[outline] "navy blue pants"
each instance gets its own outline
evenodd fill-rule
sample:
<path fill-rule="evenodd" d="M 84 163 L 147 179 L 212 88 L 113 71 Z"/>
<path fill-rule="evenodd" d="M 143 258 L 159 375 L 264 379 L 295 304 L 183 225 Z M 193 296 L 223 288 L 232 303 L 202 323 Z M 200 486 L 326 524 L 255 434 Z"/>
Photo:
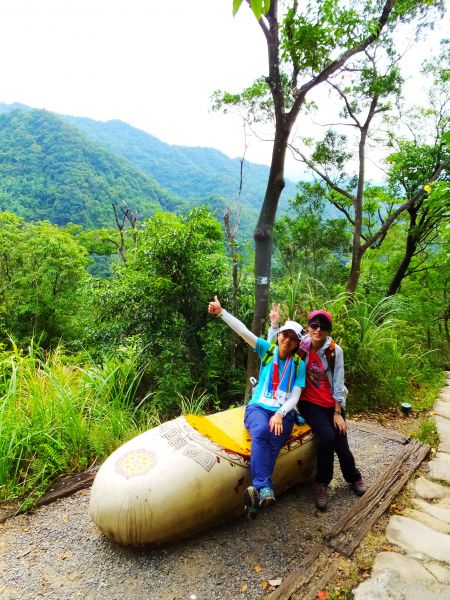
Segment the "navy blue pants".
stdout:
<path fill-rule="evenodd" d="M 246 408 L 245 413 L 244 424 L 252 439 L 250 466 L 252 478 L 252 484 L 258 489 L 265 487 L 274 487 L 271 479 L 277 457 L 282 446 L 291 434 L 294 424 L 294 415 L 292 411 L 283 418 L 283 433 L 277 436 L 269 430 L 269 420 L 275 413 L 260 406 L 248 404 Z"/>
<path fill-rule="evenodd" d="M 301 415 L 310 426 L 313 432 L 318 438 L 319 441 L 317 449 L 317 469 L 316 482 L 328 485 L 331 481 L 333 477 L 334 457 L 334 452 L 336 452 L 344 479 L 349 483 L 353 483 L 361 478 L 361 474 L 356 467 L 354 458 L 349 448 L 347 435 L 343 434 L 336 430 L 333 423 L 334 413 L 334 407 L 328 408 L 317 405 L 308 401 L 301 400 L 298 405 L 299 411 Z M 342 409 L 342 415 L 345 420 L 345 411 Z"/>

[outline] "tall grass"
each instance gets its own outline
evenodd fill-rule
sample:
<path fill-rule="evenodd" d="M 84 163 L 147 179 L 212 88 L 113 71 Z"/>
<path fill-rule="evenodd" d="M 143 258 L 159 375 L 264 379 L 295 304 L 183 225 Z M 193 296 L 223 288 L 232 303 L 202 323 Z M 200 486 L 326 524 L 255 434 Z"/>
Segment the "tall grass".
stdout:
<path fill-rule="evenodd" d="M 429 364 L 419 340 L 409 337 L 410 330 L 405 319 L 407 312 L 405 302 L 395 297 L 385 298 L 373 306 L 360 298 L 352 297 L 341 313 L 339 330 L 345 350 L 346 379 L 351 392 L 351 406 L 356 410 L 369 410 L 380 411 L 398 407 L 402 401 L 411 400 L 428 376 Z"/>
<path fill-rule="evenodd" d="M 111 359 L 101 366 L 91 365 L 83 367 L 69 364 L 60 347 L 45 355 L 32 345 L 25 354 L 13 345 L 12 351 L 0 354 L 0 501 L 9 500 L 19 497 L 26 497 L 31 504 L 59 474 L 77 472 L 106 456 L 121 443 L 137 434 L 140 427 L 146 427 L 135 406 L 135 396 L 141 377 L 133 357 L 123 360 Z"/>

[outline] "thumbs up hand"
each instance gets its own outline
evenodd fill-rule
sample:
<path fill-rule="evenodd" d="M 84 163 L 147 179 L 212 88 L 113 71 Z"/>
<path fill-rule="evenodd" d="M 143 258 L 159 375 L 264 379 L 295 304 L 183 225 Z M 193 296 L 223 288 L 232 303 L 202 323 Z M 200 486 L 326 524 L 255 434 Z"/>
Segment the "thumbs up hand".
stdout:
<path fill-rule="evenodd" d="M 217 296 L 217 294 L 214 298 L 214 301 L 211 301 L 208 306 L 208 310 L 209 314 L 216 315 L 220 315 L 222 311 L 222 308 Z"/>

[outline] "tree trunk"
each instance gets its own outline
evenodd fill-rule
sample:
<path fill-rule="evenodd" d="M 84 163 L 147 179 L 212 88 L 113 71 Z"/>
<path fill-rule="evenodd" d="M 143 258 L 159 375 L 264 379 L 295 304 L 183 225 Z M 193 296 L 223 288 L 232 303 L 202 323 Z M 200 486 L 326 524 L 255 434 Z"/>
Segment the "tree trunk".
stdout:
<path fill-rule="evenodd" d="M 390 284 L 386 292 L 386 296 L 390 296 L 395 295 L 395 293 L 399 291 L 402 282 L 405 276 L 416 250 L 416 237 L 408 233 L 404 257 L 392 279 Z"/>
<path fill-rule="evenodd" d="M 284 164 L 289 135 L 289 131 L 284 130 L 280 133 L 276 132 L 268 181 L 264 200 L 254 233 L 255 247 L 255 307 L 252 325 L 252 331 L 258 336 L 262 336 L 264 332 L 269 300 L 271 275 L 271 263 L 273 239 L 272 234 L 280 196 L 285 185 L 284 176 Z M 250 391 L 249 377 L 257 377 L 258 363 L 256 353 L 250 350 L 248 354 L 247 367 L 247 381 L 245 397 L 247 401 Z"/>
<path fill-rule="evenodd" d="M 355 291 L 359 281 L 361 265 L 362 255 L 363 255 L 359 241 L 355 239 L 353 244 L 352 259 L 351 268 L 349 276 L 347 282 L 346 291 L 352 295 Z M 353 237 L 356 238 L 356 236 Z"/>
<path fill-rule="evenodd" d="M 276 135 L 275 139 L 269 176 L 264 201 L 254 233 L 255 247 L 255 308 L 252 326 L 252 331 L 259 336 L 263 333 L 268 306 L 270 287 L 272 246 L 273 242 L 272 234 L 278 205 L 281 193 L 285 185 L 284 176 L 284 164 L 289 132 Z"/>

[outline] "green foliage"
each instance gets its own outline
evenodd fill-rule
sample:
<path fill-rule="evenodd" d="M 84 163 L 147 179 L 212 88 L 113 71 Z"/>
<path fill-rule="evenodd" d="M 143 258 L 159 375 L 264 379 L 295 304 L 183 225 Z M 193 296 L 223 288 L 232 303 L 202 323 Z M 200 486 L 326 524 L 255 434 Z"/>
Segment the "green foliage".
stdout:
<path fill-rule="evenodd" d="M 236 201 L 240 178 L 241 160 L 237 158 L 231 159 L 216 149 L 169 145 L 148 134 L 120 121 L 102 122 L 74 117 L 63 117 L 70 123 L 82 131 L 92 140 L 124 158 L 150 177 L 171 194 L 170 198 L 161 205 L 167 210 L 183 213 L 195 206 L 207 205 L 211 210 L 218 209 L 218 214 L 222 214 L 226 207 Z M 245 162 L 243 166 L 243 185 L 239 195 L 242 211 L 240 233 L 245 240 L 250 238 L 257 220 L 257 209 L 264 194 L 269 168 L 264 165 Z M 282 207 L 287 204 L 287 198 L 295 196 L 295 184 L 288 180 L 282 196 Z M 263 79 L 260 83 L 262 89 L 265 84 Z M 129 206 L 135 206 L 128 201 Z"/>
<path fill-rule="evenodd" d="M 113 221 L 111 203 L 130 205 L 143 216 L 147 216 L 170 202 L 170 196 L 159 187 L 153 180 L 118 156 L 89 140 L 84 134 L 55 115 L 41 110 L 18 110 L 0 115 L 0 210 L 9 210 L 28 219 L 47 219 L 61 226 L 71 222 L 89 227 L 112 225 Z"/>
<path fill-rule="evenodd" d="M 85 249 L 66 231 L 47 222 L 26 223 L 10 213 L 0 213 L 0 243 L 2 250 L 0 257 L 0 341 L 5 341 L 7 333 L 25 342 L 30 337 L 37 337 L 48 346 L 63 336 L 68 341 L 80 334 L 77 320 L 84 313 L 80 302 L 83 287 L 88 277 L 86 266 L 88 262 Z"/>
<path fill-rule="evenodd" d="M 433 448 L 438 448 L 439 444 L 439 437 L 438 433 L 435 419 L 427 419 L 421 423 L 419 430 L 413 437 L 424 443 L 428 444 Z"/>
<path fill-rule="evenodd" d="M 320 283 L 313 282 L 326 282 L 330 289 L 330 293 L 338 291 L 344 282 L 347 274 L 346 265 L 349 259 L 350 241 L 350 236 L 345 219 L 325 218 L 325 207 L 326 191 L 319 183 L 305 183 L 298 186 L 299 190 L 295 201 L 291 202 L 291 212 L 289 216 L 283 217 L 277 221 L 274 231 L 275 262 L 274 269 L 275 276 L 279 278 L 287 275 L 291 284 L 296 279 L 299 272 L 303 273 L 303 282 L 308 281 L 312 287 L 321 287 Z"/>
<path fill-rule="evenodd" d="M 342 343 L 345 349 L 346 379 L 350 392 L 350 411 L 366 410 L 379 411 L 397 407 L 406 399 L 410 400 L 415 397 L 420 386 L 426 385 L 434 368 L 431 355 L 425 351 L 416 330 L 414 314 L 408 302 L 404 299 L 397 297 L 386 298 L 374 304 L 370 304 L 363 299 L 353 296 L 350 302 L 345 305 L 343 312 L 337 314 L 339 329 L 332 335 L 342 336 Z"/>
<path fill-rule="evenodd" d="M 211 343 L 214 336 L 208 329 L 209 318 L 206 309 L 207 303 L 215 293 L 224 291 L 226 297 L 229 262 L 226 258 L 221 225 L 205 208 L 195 210 L 182 217 L 167 213 L 158 213 L 148 221 L 140 232 L 137 247 L 128 257 L 127 263 L 117 265 L 114 276 L 110 280 L 99 282 L 97 288 L 92 291 L 98 326 L 95 340 L 105 348 L 134 345 L 141 350 L 147 388 L 153 394 L 152 401 L 167 415 L 172 415 L 176 409 L 177 398 L 192 392 L 196 384 L 214 394 L 214 384 L 223 376 L 209 360 L 204 341 Z"/>
<path fill-rule="evenodd" d="M 178 393 L 178 405 L 180 409 L 182 415 L 192 414 L 197 415 L 204 414 L 206 405 L 211 401 L 211 396 L 204 390 L 199 393 L 196 388 L 198 386 L 194 386 L 193 390 L 189 396 Z"/>
<path fill-rule="evenodd" d="M 26 504 L 32 504 L 59 474 L 81 471 L 95 461 L 103 459 L 119 445 L 138 433 L 138 426 L 145 426 L 145 411 L 139 416 L 134 407 L 134 400 L 142 374 L 137 368 L 136 357 L 118 357 L 111 359 L 102 366 L 87 362 L 84 366 L 74 364 L 59 348 L 45 354 L 31 343 L 27 353 L 22 353 L 14 344 L 11 351 L 0 352 L 0 501 L 27 496 Z"/>
<path fill-rule="evenodd" d="M 267 14 L 270 8 L 270 0 L 250 0 L 250 6 L 255 16 L 259 20 L 263 14 Z M 243 0 L 233 0 L 233 15 L 236 15 L 241 5 Z"/>
<path fill-rule="evenodd" d="M 415 141 L 402 140 L 398 142 L 398 151 L 388 156 L 386 161 L 389 166 L 388 181 L 394 186 L 401 186 L 403 192 L 407 198 L 412 197 L 414 193 L 428 182 L 433 172 L 442 151 L 439 145 L 431 146 L 424 144 L 419 144 Z"/>

